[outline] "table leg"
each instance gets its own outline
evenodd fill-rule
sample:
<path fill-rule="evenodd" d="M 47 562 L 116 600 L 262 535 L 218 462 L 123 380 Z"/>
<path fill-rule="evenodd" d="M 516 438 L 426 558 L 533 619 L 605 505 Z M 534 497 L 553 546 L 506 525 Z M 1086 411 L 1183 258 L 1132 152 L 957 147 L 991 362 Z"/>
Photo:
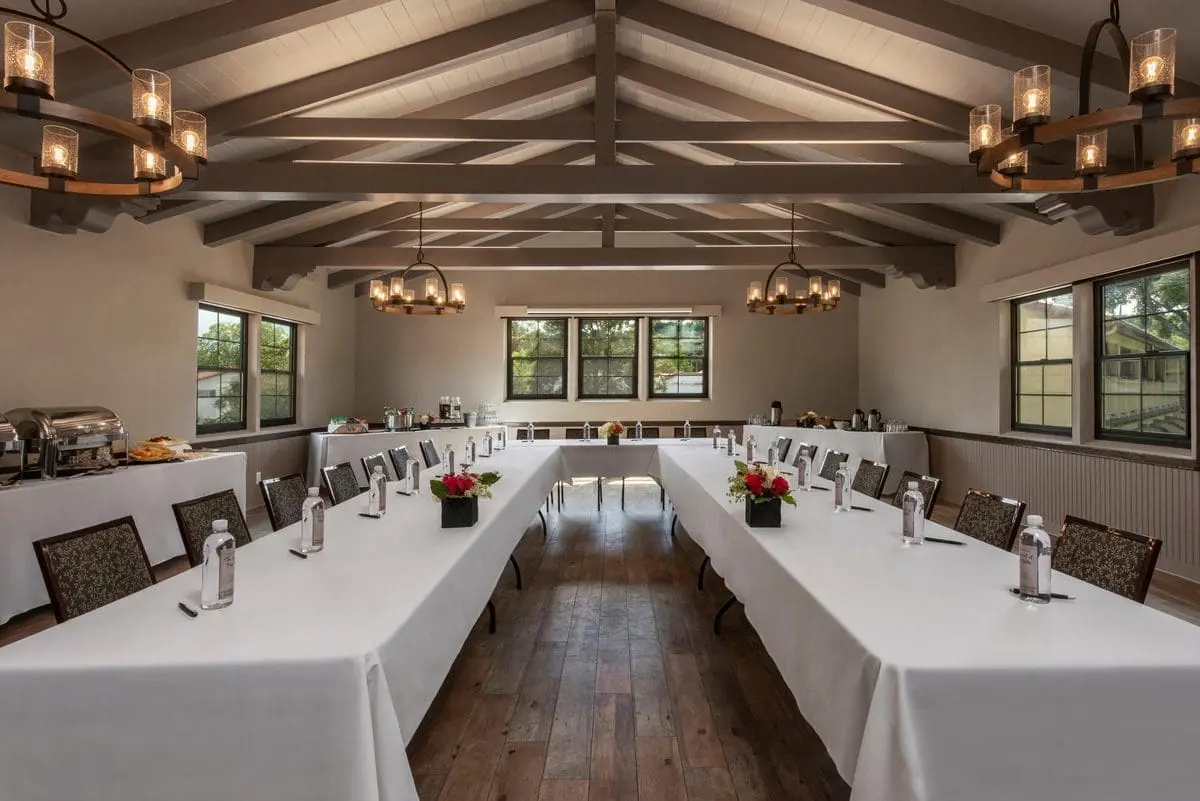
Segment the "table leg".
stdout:
<path fill-rule="evenodd" d="M 663 511 L 665 511 L 665 490 L 660 484 L 660 505 Z"/>
<path fill-rule="evenodd" d="M 729 598 L 722 606 L 715 615 L 713 629 L 715 634 L 719 635 L 721 621 L 724 615 L 737 601 L 736 597 L 731 594 Z"/>
<path fill-rule="evenodd" d="M 558 492 L 557 507 L 559 512 L 561 512 L 563 502 L 564 490 L 564 482 L 559 482 L 558 487 Z"/>
<path fill-rule="evenodd" d="M 625 500 L 626 478 L 623 476 L 621 479 L 621 509 L 624 510 L 625 508 Z"/>
<path fill-rule="evenodd" d="M 496 611 L 493 603 L 490 599 L 487 603 L 487 609 L 489 613 L 489 634 L 496 634 Z"/>
<path fill-rule="evenodd" d="M 596 496 L 597 504 L 597 512 L 601 511 L 603 478 L 601 477 L 597 477 L 597 492 Z"/>
<path fill-rule="evenodd" d="M 509 560 L 514 570 L 516 578 L 516 585 L 518 590 L 522 590 L 523 586 L 521 573 L 519 565 L 514 555 L 511 555 Z"/>
<path fill-rule="evenodd" d="M 697 586 L 698 586 L 698 590 L 703 591 L 704 587 L 704 578 L 706 569 L 710 562 L 710 557 L 706 555 L 703 560 L 699 570 Z"/>
<path fill-rule="evenodd" d="M 672 538 L 676 538 L 675 529 L 676 524 L 678 520 L 677 514 L 674 514 L 672 520 L 670 530 L 670 535 Z"/>

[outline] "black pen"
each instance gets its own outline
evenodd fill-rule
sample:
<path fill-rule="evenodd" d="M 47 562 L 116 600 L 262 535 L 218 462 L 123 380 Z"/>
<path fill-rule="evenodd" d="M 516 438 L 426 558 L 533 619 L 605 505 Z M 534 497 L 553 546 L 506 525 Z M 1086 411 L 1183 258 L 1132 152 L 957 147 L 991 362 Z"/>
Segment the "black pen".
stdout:
<path fill-rule="evenodd" d="M 853 506 L 849 507 L 853 510 L 866 511 L 870 512 L 875 510 L 865 507 L 851 505 Z"/>
<path fill-rule="evenodd" d="M 811 485 L 811 489 L 822 491 L 831 491 L 830 488 L 820 486 L 816 485 Z"/>
<path fill-rule="evenodd" d="M 1049 594 L 1052 599 L 1063 600 L 1075 600 L 1075 597 L 1060 593 L 1053 593 Z M 1013 595 L 1020 595 L 1020 590 L 1014 587 L 1009 590 Z"/>
<path fill-rule="evenodd" d="M 923 538 L 925 541 L 960 546 L 965 545 L 965 542 L 927 536 Z"/>
<path fill-rule="evenodd" d="M 299 558 L 303 559 L 307 559 L 308 555 L 302 552 L 295 549 L 289 549 L 289 553 Z"/>
<path fill-rule="evenodd" d="M 183 602 L 178 602 L 178 608 L 190 617 L 194 618 L 198 617 L 198 612 L 193 609 Z"/>

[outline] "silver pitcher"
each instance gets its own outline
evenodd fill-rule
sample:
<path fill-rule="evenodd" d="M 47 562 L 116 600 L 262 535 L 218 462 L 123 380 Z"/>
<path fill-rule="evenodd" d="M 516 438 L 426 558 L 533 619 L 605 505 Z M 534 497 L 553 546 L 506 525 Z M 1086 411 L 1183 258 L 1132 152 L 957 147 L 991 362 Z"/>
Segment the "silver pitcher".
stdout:
<path fill-rule="evenodd" d="M 852 416 L 850 424 L 850 429 L 854 431 L 863 431 L 866 427 L 866 417 L 861 409 L 856 409 Z"/>
<path fill-rule="evenodd" d="M 878 432 L 883 430 L 883 419 L 880 410 L 876 409 L 871 409 L 867 417 L 867 430 L 874 432 Z"/>

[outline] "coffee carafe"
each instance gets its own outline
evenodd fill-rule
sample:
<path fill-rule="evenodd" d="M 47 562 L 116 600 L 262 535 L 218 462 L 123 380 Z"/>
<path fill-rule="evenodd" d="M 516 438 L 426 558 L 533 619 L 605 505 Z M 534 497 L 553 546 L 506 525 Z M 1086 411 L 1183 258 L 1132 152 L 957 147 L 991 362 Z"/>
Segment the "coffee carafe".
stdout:
<path fill-rule="evenodd" d="M 850 424 L 850 429 L 854 431 L 861 431 L 865 429 L 866 425 L 866 418 L 862 409 L 856 409 L 852 416 Z"/>
<path fill-rule="evenodd" d="M 883 419 L 880 410 L 876 409 L 871 409 L 867 417 L 867 427 L 869 431 L 878 432 L 883 430 Z"/>
<path fill-rule="evenodd" d="M 773 426 L 780 426 L 782 422 L 782 405 L 780 401 L 776 400 L 772 402 L 770 409 L 768 425 Z"/>

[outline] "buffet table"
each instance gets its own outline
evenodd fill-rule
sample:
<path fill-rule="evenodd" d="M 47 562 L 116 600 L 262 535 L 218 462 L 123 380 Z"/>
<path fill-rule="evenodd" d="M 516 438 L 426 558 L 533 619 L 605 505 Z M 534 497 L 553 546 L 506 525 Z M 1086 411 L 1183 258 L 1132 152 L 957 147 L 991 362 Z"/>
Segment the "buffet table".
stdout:
<path fill-rule="evenodd" d="M 901 474 L 906 470 L 923 475 L 929 473 L 929 450 L 925 433 L 920 431 L 894 432 L 864 432 L 844 430 L 748 425 L 742 437 L 754 432 L 763 458 L 769 444 L 779 436 L 791 437 L 793 446 L 789 453 L 789 463 L 794 460 L 797 446 L 802 442 L 819 445 L 821 450 L 817 460 L 823 460 L 825 451 L 833 449 L 850 454 L 849 465 L 852 476 L 862 458 L 890 465 L 884 492 L 889 495 L 898 488 Z"/>
<path fill-rule="evenodd" d="M 314 433 L 310 435 L 310 442 L 307 475 L 308 486 L 322 486 L 320 471 L 322 467 L 350 462 L 361 487 L 367 485 L 367 479 L 361 464 L 361 458 L 379 453 L 384 453 L 393 448 L 405 446 L 413 457 L 420 459 L 419 442 L 428 439 L 433 440 L 440 454 L 448 442 L 461 456 L 468 436 L 473 436 L 481 448 L 484 434 L 489 431 L 495 436 L 506 427 L 502 425 L 493 426 L 442 428 L 423 430 L 390 432 L 385 430 L 377 430 L 359 434 L 342 434 Z M 391 468 L 389 458 L 389 475 Z"/>
<path fill-rule="evenodd" d="M 162 464 L 134 464 L 111 473 L 49 480 L 31 480 L 0 492 L 0 625 L 18 614 L 50 603 L 32 545 L 36 541 L 132 514 L 152 565 L 185 553 L 171 504 L 232 488 L 244 511 L 247 461 L 245 453 L 219 453 L 192 461 Z"/>
<path fill-rule="evenodd" d="M 1056 573 L 1055 589 L 1077 599 L 1034 608 L 1007 593 L 1017 576 L 1017 557 L 984 544 L 901 546 L 898 509 L 862 497 L 854 502 L 871 510 L 833 513 L 831 492 L 797 493 L 798 508 L 785 507 L 782 529 L 749 529 L 725 494 L 733 460 L 704 440 L 616 446 L 576 443 L 514 444 L 487 462 L 505 475 L 474 528 L 445 531 L 438 527 L 438 507 L 428 496 L 394 499 L 384 520 L 361 518 L 362 503 L 349 502 L 327 511 L 327 551 L 304 561 L 287 555 L 299 536 L 295 525 L 238 550 L 237 600 L 228 610 L 187 618 L 174 607 L 180 599 L 195 604 L 199 580 L 195 570 L 0 650 L 0 797 L 8 801 L 208 799 L 217 764 L 223 796 L 268 801 L 327 801 L 332 798 L 416 801 L 404 750 L 502 573 L 508 557 L 555 482 L 582 470 L 631 475 L 646 470 L 661 480 L 682 520 L 737 598 L 858 801 L 1009 801 L 1014 797 L 1063 801 L 1175 801 L 1196 796 L 1200 731 L 1200 628 Z M 927 533 L 960 540 L 962 536 L 929 522 Z"/>

